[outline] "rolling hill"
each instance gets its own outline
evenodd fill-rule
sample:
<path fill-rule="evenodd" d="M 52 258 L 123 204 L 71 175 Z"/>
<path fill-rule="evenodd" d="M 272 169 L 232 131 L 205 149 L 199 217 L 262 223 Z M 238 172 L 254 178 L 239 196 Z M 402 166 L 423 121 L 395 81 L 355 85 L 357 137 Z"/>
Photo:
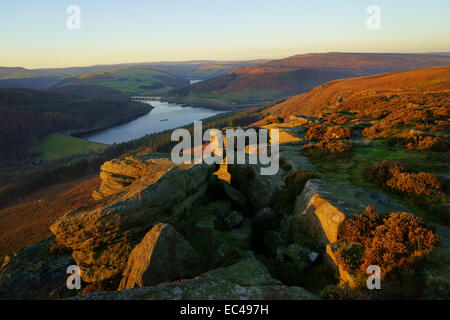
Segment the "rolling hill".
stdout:
<path fill-rule="evenodd" d="M 56 72 L 36 70 L 29 70 L 24 68 L 18 67 L 0 67 L 0 88 L 25 88 L 41 90 L 39 89 L 45 89 L 57 82 L 62 75 L 62 74 Z"/>
<path fill-rule="evenodd" d="M 188 81 L 180 77 L 167 73 L 156 70 L 144 68 L 126 68 L 120 69 L 92 72 L 74 76 L 67 77 L 59 81 L 50 89 L 55 91 L 62 90 L 67 93 L 82 95 L 86 92 L 86 87 L 93 87 L 92 91 L 95 95 L 95 89 L 102 90 L 106 90 L 103 88 L 108 88 L 126 95 L 164 95 L 167 91 L 189 85 Z"/>
<path fill-rule="evenodd" d="M 324 53 L 322 54 L 307 54 L 293 56 L 285 59 L 269 61 L 262 65 L 255 66 L 239 67 L 227 73 L 216 78 L 189 86 L 169 93 L 169 100 L 174 101 L 199 105 L 230 106 L 243 106 L 262 103 L 273 100 L 308 91 L 318 85 L 332 80 L 388 72 L 450 65 L 450 57 L 437 55 L 423 54 L 388 54 L 366 53 Z"/>
<path fill-rule="evenodd" d="M 137 70 L 146 69 L 150 69 L 170 74 L 170 78 L 177 76 L 189 80 L 204 80 L 213 78 L 219 76 L 228 72 L 239 66 L 249 66 L 262 64 L 270 60 L 238 61 L 216 61 L 202 60 L 200 61 L 172 62 L 160 62 L 138 63 L 103 65 L 98 65 L 83 67 L 50 68 L 32 69 L 27 69 L 20 67 L 0 67 L 0 88 L 24 88 L 42 90 L 46 90 L 61 81 L 65 82 L 68 78 L 73 80 L 87 74 L 93 74 L 107 71 L 110 72 L 126 69 L 133 69 Z M 109 93 L 98 86 L 88 89 L 86 85 L 86 89 L 74 88 L 66 88 L 60 92 L 72 92 L 89 98 L 95 96 L 100 98 L 104 98 L 105 94 L 113 96 L 113 99 L 123 99 L 117 93 L 121 91 L 113 92 L 111 87 Z M 148 78 L 149 74 L 143 74 L 139 70 L 136 75 L 144 80 Z"/>

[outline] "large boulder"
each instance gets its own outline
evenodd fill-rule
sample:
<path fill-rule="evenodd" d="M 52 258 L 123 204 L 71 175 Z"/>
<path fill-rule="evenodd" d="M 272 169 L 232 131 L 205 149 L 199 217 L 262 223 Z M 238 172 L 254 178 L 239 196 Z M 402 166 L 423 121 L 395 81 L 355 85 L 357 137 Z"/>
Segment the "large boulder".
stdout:
<path fill-rule="evenodd" d="M 118 158 L 105 162 L 101 167 L 100 176 L 101 180 L 101 184 L 100 188 L 94 191 L 93 194 L 94 199 L 98 200 L 108 196 L 128 186 L 140 178 L 145 177 L 148 184 L 154 183 L 160 179 L 164 174 L 175 166 L 173 162 L 159 154 L 155 154 L 151 153 L 146 155 L 133 157 L 129 156 Z"/>
<path fill-rule="evenodd" d="M 314 295 L 300 287 L 291 287 L 285 286 L 279 281 L 272 278 L 266 268 L 262 263 L 255 259 L 250 258 L 241 261 L 229 267 L 216 269 L 194 279 L 177 282 L 166 283 L 154 286 L 111 292 L 98 292 L 76 297 L 73 299 L 101 300 L 105 299 L 112 300 L 176 300 L 180 299 L 185 300 L 276 300 L 306 300 L 317 299 Z"/>
<path fill-rule="evenodd" d="M 67 273 L 67 268 L 75 263 L 69 252 L 54 252 L 50 249 L 55 245 L 55 237 L 51 237 L 31 245 L 19 251 L 6 256 L 0 267 L 0 299 L 5 299 L 9 300 L 18 299 L 57 299 L 72 296 L 76 294 L 76 290 L 69 290 L 66 285 L 66 281 L 69 276 Z"/>
<path fill-rule="evenodd" d="M 178 166 L 173 168 L 163 176 L 155 183 L 150 184 L 143 179 L 139 179 L 129 186 L 116 193 L 89 206 L 80 208 L 66 214 L 54 223 L 50 228 L 58 241 L 73 250 L 73 256 L 82 271 L 83 280 L 87 282 L 96 282 L 108 279 L 121 274 L 125 268 L 130 252 L 156 223 L 168 223 L 175 224 L 180 215 L 203 197 L 208 188 L 209 183 L 216 183 L 217 177 L 211 175 L 215 171 L 216 167 L 202 164 L 193 166 Z"/>
<path fill-rule="evenodd" d="M 363 212 L 366 207 L 370 205 L 378 212 L 382 214 L 388 213 L 394 211 L 411 211 L 399 202 L 387 195 L 383 193 L 367 187 L 358 187 L 353 185 L 341 183 L 326 181 L 318 179 L 311 179 L 306 183 L 302 193 L 297 197 L 294 211 L 292 227 L 294 232 L 298 231 L 302 231 L 308 234 L 319 244 L 325 249 L 326 244 L 337 242 L 338 236 L 338 230 L 341 223 L 347 218 Z"/>
<path fill-rule="evenodd" d="M 154 226 L 145 236 L 142 240 L 132 251 L 128 259 L 127 267 L 124 272 L 124 276 L 119 286 L 119 290 L 154 285 L 162 282 L 166 282 L 184 278 L 191 278 L 201 273 L 203 262 L 200 256 L 184 238 L 170 225 L 161 223 Z"/>

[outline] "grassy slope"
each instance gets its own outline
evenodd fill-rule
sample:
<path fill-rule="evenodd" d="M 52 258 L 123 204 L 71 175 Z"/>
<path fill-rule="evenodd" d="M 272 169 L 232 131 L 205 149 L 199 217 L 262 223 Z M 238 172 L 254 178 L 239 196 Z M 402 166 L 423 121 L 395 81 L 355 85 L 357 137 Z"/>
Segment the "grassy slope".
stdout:
<path fill-rule="evenodd" d="M 127 68 L 121 69 L 95 72 L 79 75 L 75 77 L 70 77 L 62 80 L 55 85 L 55 88 L 67 86 L 98 86 L 107 87 L 121 92 L 128 95 L 162 95 L 170 90 L 190 84 L 188 81 L 174 75 L 159 71 L 150 69 L 138 68 Z"/>
<path fill-rule="evenodd" d="M 45 137 L 40 145 L 37 146 L 30 149 L 29 152 L 39 154 L 42 160 L 45 161 L 55 160 L 78 155 L 87 155 L 91 153 L 98 153 L 104 151 L 107 147 L 106 145 L 72 137 L 66 136 L 59 134 L 52 134 Z"/>
<path fill-rule="evenodd" d="M 312 90 L 308 93 L 292 97 L 283 102 L 263 111 L 263 115 L 281 116 L 287 119 L 291 114 L 301 114 L 311 116 L 319 116 L 323 119 L 336 114 L 343 114 L 351 115 L 350 119 L 364 117 L 370 120 L 371 116 L 381 110 L 393 112 L 400 110 L 408 110 L 412 114 L 418 110 L 428 110 L 437 107 L 449 108 L 450 86 L 450 67 L 443 67 L 386 74 L 333 81 Z M 323 178 L 328 180 L 348 182 L 356 185 L 376 187 L 363 179 L 362 173 L 365 166 L 384 159 L 400 160 L 405 163 L 416 172 L 428 172 L 438 174 L 448 174 L 448 164 L 442 159 L 447 159 L 449 151 L 443 150 L 438 152 L 429 150 L 410 150 L 404 145 L 398 144 L 392 147 L 387 146 L 386 139 L 373 138 L 369 146 L 355 145 L 353 154 L 350 158 L 334 159 L 323 157 L 310 160 L 320 172 Z M 445 224 L 446 218 L 437 211 L 417 205 L 408 199 L 399 199 L 410 207 L 419 215 Z M 404 126 L 398 123 L 394 129 L 407 130 L 413 129 L 414 125 Z M 428 123 L 431 119 L 420 118 L 415 118 L 416 124 Z M 355 119 L 356 123 L 343 125 L 352 127 L 361 120 Z M 441 132 L 442 137 L 448 137 L 447 133 Z M 376 124 L 379 120 L 375 120 L 370 125 Z M 398 198 L 395 194 L 391 195 Z"/>
<path fill-rule="evenodd" d="M 332 81 L 317 87 L 307 93 L 298 95 L 291 97 L 284 102 L 265 111 L 269 114 L 286 118 L 293 114 L 316 115 L 326 109 L 333 109 L 339 108 L 339 101 L 342 97 L 342 105 L 351 110 L 362 110 L 368 107 L 373 108 L 391 110 L 397 108 L 399 104 L 404 103 L 402 99 L 413 98 L 416 96 L 424 96 L 424 94 L 437 92 L 442 95 L 448 96 L 450 89 L 450 66 L 418 70 L 397 72 L 385 74 L 347 79 Z"/>

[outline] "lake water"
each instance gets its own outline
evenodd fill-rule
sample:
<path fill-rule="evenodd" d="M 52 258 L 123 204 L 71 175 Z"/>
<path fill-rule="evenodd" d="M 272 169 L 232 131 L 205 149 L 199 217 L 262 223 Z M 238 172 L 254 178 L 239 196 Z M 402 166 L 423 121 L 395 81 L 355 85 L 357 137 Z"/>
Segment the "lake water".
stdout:
<path fill-rule="evenodd" d="M 147 102 L 154 107 L 151 112 L 146 115 L 127 123 L 110 128 L 83 138 L 92 141 L 107 144 L 119 143 L 128 141 L 142 137 L 148 134 L 155 133 L 170 129 L 174 129 L 217 114 L 222 112 L 204 108 L 184 107 L 179 104 L 155 101 Z"/>

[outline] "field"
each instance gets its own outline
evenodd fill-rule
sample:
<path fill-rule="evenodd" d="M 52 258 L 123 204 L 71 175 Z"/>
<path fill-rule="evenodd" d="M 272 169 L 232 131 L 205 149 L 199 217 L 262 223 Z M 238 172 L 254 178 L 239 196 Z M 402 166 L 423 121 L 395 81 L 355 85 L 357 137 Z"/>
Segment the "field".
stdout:
<path fill-rule="evenodd" d="M 45 137 L 40 145 L 29 149 L 29 152 L 39 154 L 41 159 L 44 161 L 50 161 L 78 155 L 87 155 L 93 153 L 99 153 L 104 151 L 109 146 L 102 144 L 88 141 L 55 133 L 56 134 L 51 134 Z"/>
<path fill-rule="evenodd" d="M 151 69 L 139 68 L 128 68 L 126 69 L 121 69 L 95 72 L 83 74 L 74 77 L 70 77 L 62 80 L 55 85 L 55 88 L 70 86 L 93 86 L 106 87 L 120 92 L 127 95 L 163 95 L 173 89 L 189 85 L 189 81 L 171 74 Z"/>

